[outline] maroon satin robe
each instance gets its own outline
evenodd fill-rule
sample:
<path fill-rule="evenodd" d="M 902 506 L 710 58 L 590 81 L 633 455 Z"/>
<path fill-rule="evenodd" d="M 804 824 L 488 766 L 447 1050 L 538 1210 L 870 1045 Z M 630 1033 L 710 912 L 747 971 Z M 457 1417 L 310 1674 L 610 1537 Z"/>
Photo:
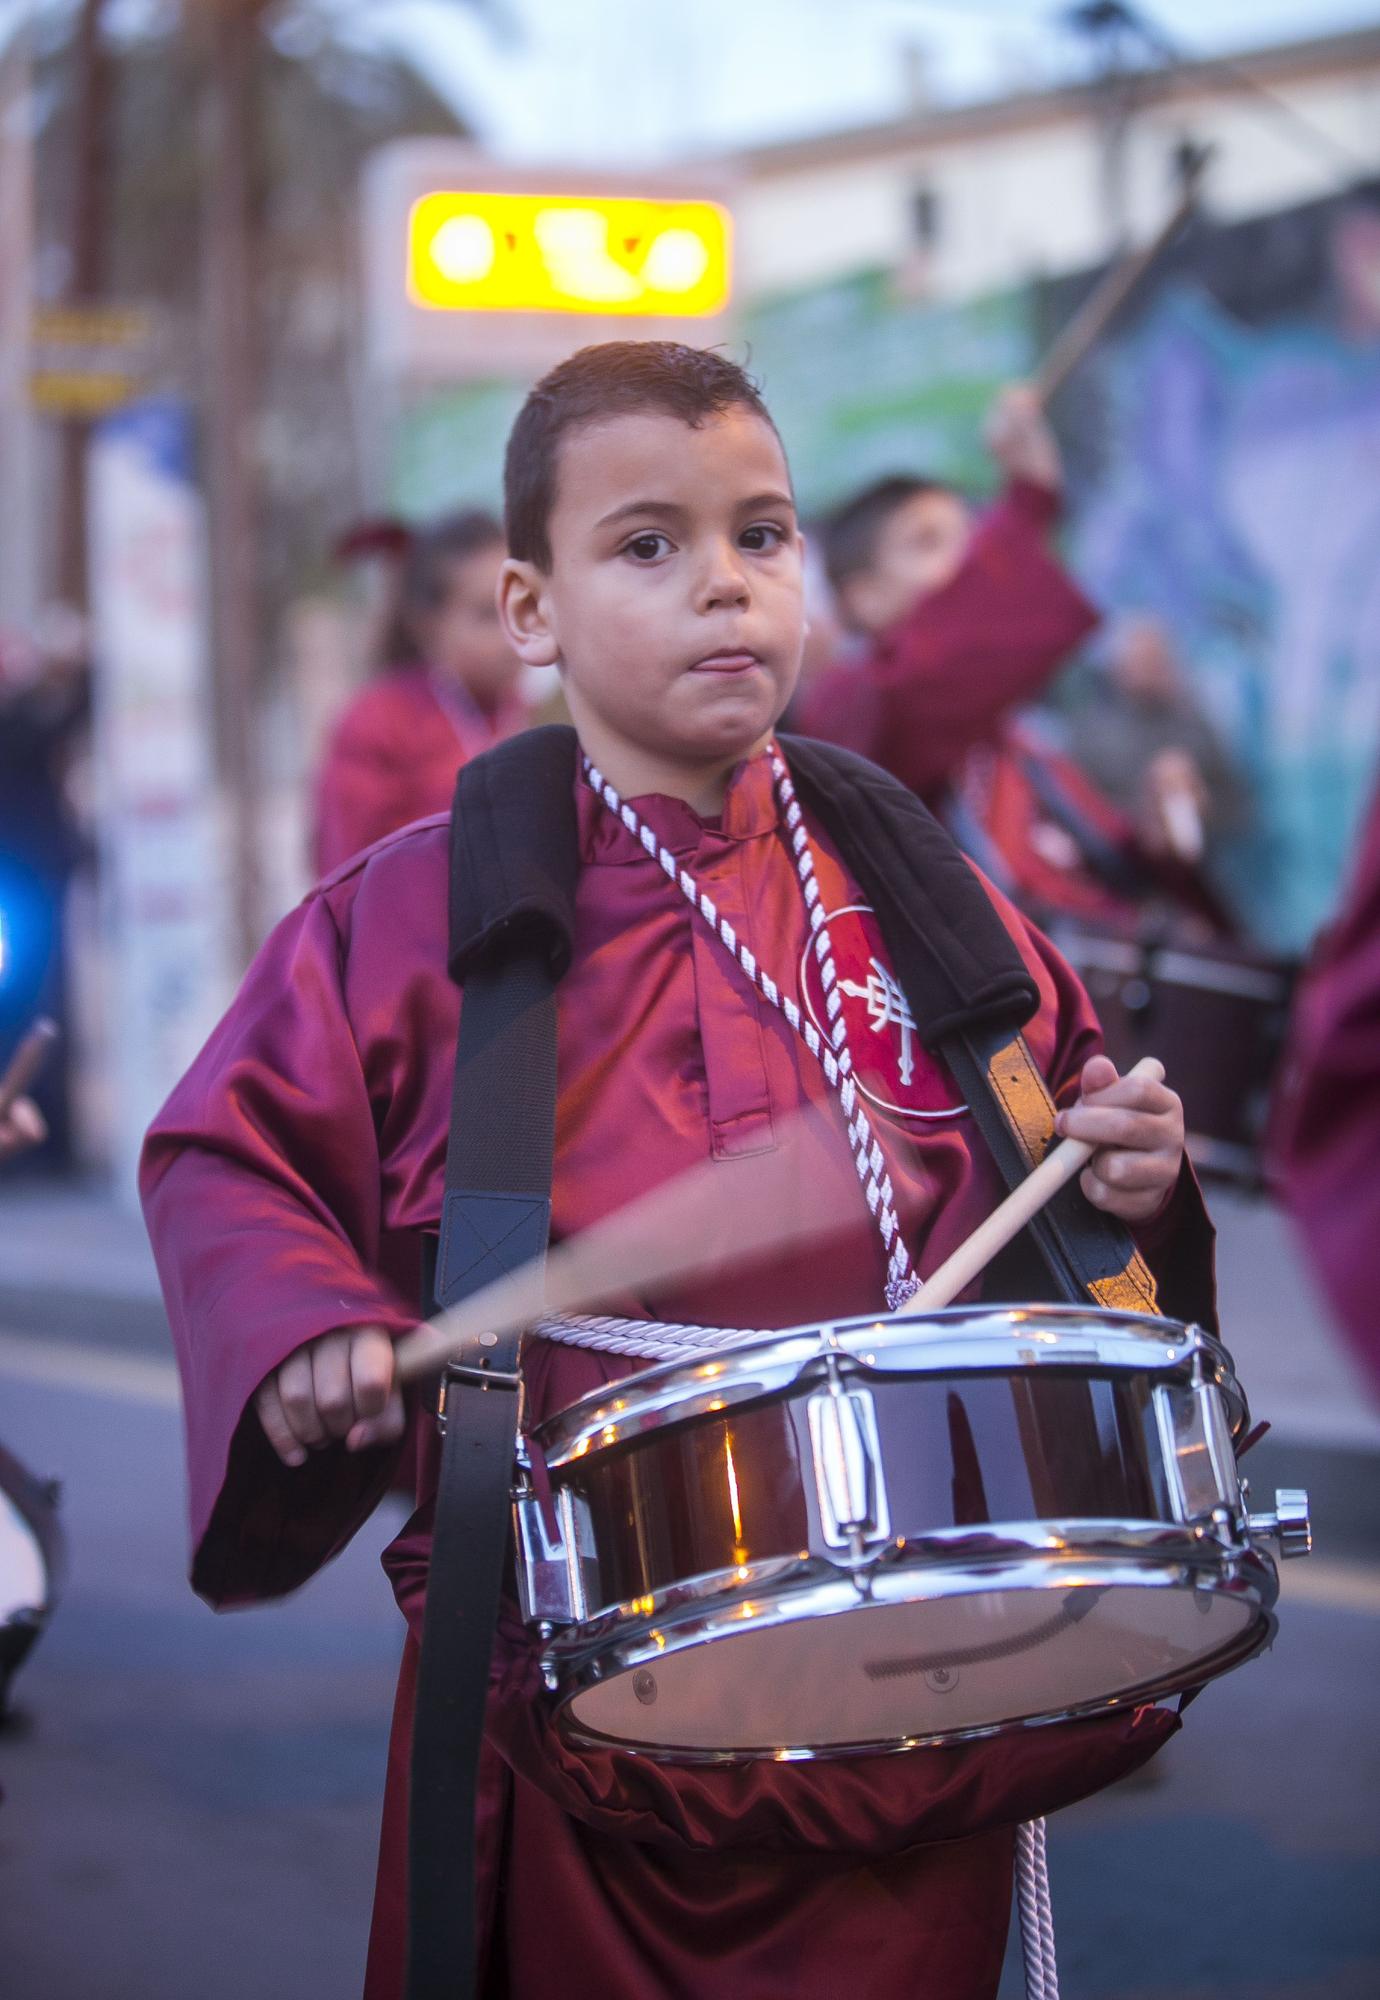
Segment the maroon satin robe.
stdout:
<path fill-rule="evenodd" d="M 250 1404 L 256 1385 L 298 1345 L 329 1330 L 369 1321 L 400 1332 L 413 1322 L 422 1235 L 438 1226 L 459 995 L 446 976 L 447 826 L 436 818 L 399 833 L 329 879 L 271 936 L 228 1015 L 153 1127 L 145 1157 L 144 1198 L 180 1358 L 186 1395 L 195 1587 L 218 1605 L 289 1591 L 342 1545 L 388 1480 L 392 1455 L 328 1450 L 290 1472 L 270 1453 Z M 990 2000 L 999 1978 L 1009 1906 L 1013 1823 L 1140 1763 L 1177 1724 L 1163 1709 L 1055 1727 L 997 1743 L 840 1764 L 674 1771 L 617 1755 L 575 1756 L 549 1729 L 529 1648 L 509 1608 L 496 1650 L 479 1831 L 489 1996 L 559 1991 L 569 1999 L 832 2000 L 842 1990 L 926 2000 Z M 559 1105 L 552 1236 L 568 1236 L 709 1153 L 750 1201 L 755 1157 L 773 1144 L 774 1120 L 831 1097 L 818 1066 L 781 1016 L 763 1003 L 659 868 L 582 784 L 574 962 L 559 991 Z M 645 820 L 698 877 L 784 991 L 796 991 L 808 924 L 764 757 L 738 772 L 717 822 L 667 797 L 639 802 Z M 627 1311 L 724 1325 L 783 1326 L 877 1307 L 886 1257 L 859 1193 L 857 1225 L 814 1259 L 795 1252 L 733 1276 L 625 1299 Z M 879 1113 L 900 1215 L 923 1276 L 999 1198 L 1000 1182 L 964 1111 L 916 1126 Z M 411 1629 L 398 1690 L 367 2000 L 399 2000 L 404 1916 L 406 1760 L 436 1458 L 427 1430 L 417 1514 L 385 1558 Z M 1026 1032 L 1036 1059 L 1066 1098 L 1099 1037 L 1084 993 L 1050 947 L 998 898 L 999 910 L 1038 982 L 1042 1007 Z M 531 1414 L 537 1419 L 630 1367 L 615 1357 L 533 1341 L 523 1363 Z M 1205 1276 L 1210 1233 L 1187 1183 L 1154 1231 L 1158 1268 Z M 862 900 L 836 853 L 816 834 L 821 889 L 830 912 Z M 900 1074 L 891 1030 L 865 1051 L 875 1084 Z M 812 1143 L 845 1146 L 837 1112 Z M 927 1101 L 952 1101 L 946 1083 L 921 1078 Z"/>
<path fill-rule="evenodd" d="M 1380 795 L 1378 791 L 1367 815 L 1339 912 L 1317 949 L 1297 992 L 1273 1133 L 1276 1174 L 1315 1273 L 1372 1384 L 1380 1391 Z"/>
<path fill-rule="evenodd" d="M 369 683 L 345 709 L 332 730 L 315 787 L 312 861 L 319 878 L 379 839 L 416 819 L 449 810 L 459 769 L 469 760 L 525 725 L 530 718 L 524 703 L 512 696 L 489 716 L 457 685 L 451 686 L 423 665 L 394 668 Z"/>

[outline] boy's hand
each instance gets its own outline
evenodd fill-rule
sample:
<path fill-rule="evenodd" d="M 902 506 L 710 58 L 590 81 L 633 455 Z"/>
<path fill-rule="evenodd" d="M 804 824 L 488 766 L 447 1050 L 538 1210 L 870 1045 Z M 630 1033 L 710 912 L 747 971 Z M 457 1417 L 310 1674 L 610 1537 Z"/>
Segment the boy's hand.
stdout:
<path fill-rule="evenodd" d="M 28 1097 L 19 1097 L 0 1117 L 0 1160 L 6 1159 L 43 1142 L 47 1135 L 46 1123 L 36 1105 Z"/>
<path fill-rule="evenodd" d="M 355 1327 L 323 1336 L 294 1352 L 256 1391 L 255 1406 L 266 1437 L 282 1461 L 291 1468 L 304 1464 L 309 1451 L 342 1439 L 350 1452 L 400 1438 L 406 1423 L 401 1396 L 394 1382 L 393 1341 L 377 1327 Z"/>
<path fill-rule="evenodd" d="M 1022 480 L 1055 491 L 1062 489 L 1063 473 L 1059 448 L 1037 395 L 1026 385 L 1011 385 L 999 393 L 986 419 L 985 434 L 987 445 L 1008 481 Z"/>
<path fill-rule="evenodd" d="M 1098 1148 L 1081 1176 L 1081 1186 L 1091 1203 L 1128 1223 L 1146 1222 L 1158 1213 L 1177 1182 L 1184 1152 L 1184 1124 L 1181 1100 L 1164 1082 L 1120 1075 L 1109 1058 L 1100 1055 L 1089 1059 L 1082 1072 L 1080 1101 L 1057 1117 L 1056 1128 L 1060 1135 L 1086 1141 Z"/>

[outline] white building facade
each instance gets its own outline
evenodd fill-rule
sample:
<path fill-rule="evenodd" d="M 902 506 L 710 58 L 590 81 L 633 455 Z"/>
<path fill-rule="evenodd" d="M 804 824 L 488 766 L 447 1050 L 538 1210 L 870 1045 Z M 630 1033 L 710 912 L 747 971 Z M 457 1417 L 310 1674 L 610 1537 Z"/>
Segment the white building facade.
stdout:
<path fill-rule="evenodd" d="M 1287 208 L 1380 175 L 1380 31 L 1380 27 L 1245 53 L 1230 60 L 1134 74 L 1121 88 L 1088 84 L 951 108 L 924 108 L 889 123 L 750 150 L 737 158 L 738 295 L 753 298 L 803 288 L 865 269 L 894 268 L 914 295 L 939 300 L 970 298 L 1020 282 L 1096 265 L 1123 240 L 1151 236 L 1179 196 L 1186 161 L 1199 149 L 1212 149 L 1202 194 L 1205 214 L 1222 223 Z"/>

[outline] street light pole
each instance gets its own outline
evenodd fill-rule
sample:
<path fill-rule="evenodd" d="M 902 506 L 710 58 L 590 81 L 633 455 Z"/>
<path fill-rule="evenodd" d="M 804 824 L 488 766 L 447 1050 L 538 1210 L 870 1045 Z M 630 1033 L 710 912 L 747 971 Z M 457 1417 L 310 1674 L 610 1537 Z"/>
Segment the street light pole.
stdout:
<path fill-rule="evenodd" d="M 73 96 L 73 179 L 70 210 L 68 302 L 76 306 L 90 305 L 100 298 L 107 278 L 111 168 L 109 136 L 112 83 L 111 56 L 102 36 L 105 0 L 81 0 L 73 46 L 75 85 Z M 56 585 L 59 598 L 84 612 L 88 605 L 86 468 L 90 423 L 85 417 L 69 416 L 62 422 L 59 441 Z"/>
<path fill-rule="evenodd" d="M 251 237 L 251 180 L 254 53 L 264 0 L 187 0 L 202 22 L 203 142 L 202 310 L 210 545 L 211 628 L 221 775 L 229 801 L 237 949 L 246 963 L 260 942 L 260 767 L 256 701 L 259 612 L 253 429 L 255 416 L 256 272 Z"/>
<path fill-rule="evenodd" d="M 37 543 L 34 514 L 34 427 L 29 398 L 33 254 L 33 120 L 31 26 L 23 17 L 0 53 L 0 516 L 6 524 L 0 539 L 0 625 L 28 629 L 37 606 L 35 579 Z"/>

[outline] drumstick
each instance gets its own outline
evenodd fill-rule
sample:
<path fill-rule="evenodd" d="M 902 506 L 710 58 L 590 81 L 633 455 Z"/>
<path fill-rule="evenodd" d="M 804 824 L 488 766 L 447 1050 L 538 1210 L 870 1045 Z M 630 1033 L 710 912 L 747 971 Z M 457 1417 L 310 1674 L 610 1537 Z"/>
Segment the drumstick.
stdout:
<path fill-rule="evenodd" d="M 57 1024 L 48 1017 L 39 1017 L 25 1034 L 0 1081 L 0 1120 L 8 1114 L 17 1099 L 25 1093 L 37 1077 L 59 1035 Z"/>
<path fill-rule="evenodd" d="M 1106 329 L 1193 212 L 1208 153 L 1202 153 L 1186 174 L 1180 199 L 1153 239 L 1112 267 L 1062 329 L 1031 380 L 1031 386 L 1041 404 L 1048 405 L 1072 373 L 1101 338 Z"/>
<path fill-rule="evenodd" d="M 819 1112 L 808 1111 L 777 1127 L 776 1149 L 745 1163 L 750 1179 L 726 1163 L 705 1159 L 656 1189 L 403 1336 L 394 1348 L 397 1379 L 404 1383 L 441 1372 L 449 1360 L 494 1346 L 499 1335 L 546 1315 L 579 1312 L 626 1291 L 713 1272 L 727 1264 L 820 1241 L 857 1225 L 858 1183 L 850 1162 L 828 1135 L 805 1154 L 799 1141 L 826 1121 Z"/>
<path fill-rule="evenodd" d="M 923 1284 L 920 1290 L 900 1311 L 904 1316 L 934 1312 L 951 1303 L 1054 1195 L 1084 1167 L 1097 1148 L 1090 1143 L 1070 1138 L 1059 1143 Z M 1146 1056 L 1127 1073 L 1128 1078 L 1162 1082 L 1165 1072 L 1161 1062 Z"/>

